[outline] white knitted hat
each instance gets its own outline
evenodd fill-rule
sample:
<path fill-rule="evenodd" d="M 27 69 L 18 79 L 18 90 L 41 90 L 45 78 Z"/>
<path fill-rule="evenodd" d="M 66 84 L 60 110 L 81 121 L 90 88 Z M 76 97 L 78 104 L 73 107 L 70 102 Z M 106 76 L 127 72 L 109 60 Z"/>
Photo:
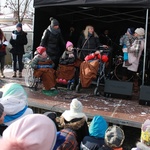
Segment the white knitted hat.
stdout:
<path fill-rule="evenodd" d="M 70 110 L 66 110 L 62 115 L 65 119 L 67 121 L 71 121 L 73 119 L 77 118 L 81 118 L 85 117 L 87 119 L 86 115 L 82 112 L 83 106 L 81 102 L 79 101 L 77 100 L 79 99 L 74 98 L 76 99 L 73 99 L 70 105 Z"/>
<path fill-rule="evenodd" d="M 143 36 L 145 33 L 144 29 L 142 28 L 138 28 L 135 30 L 135 34 L 136 33 L 139 35 Z"/>

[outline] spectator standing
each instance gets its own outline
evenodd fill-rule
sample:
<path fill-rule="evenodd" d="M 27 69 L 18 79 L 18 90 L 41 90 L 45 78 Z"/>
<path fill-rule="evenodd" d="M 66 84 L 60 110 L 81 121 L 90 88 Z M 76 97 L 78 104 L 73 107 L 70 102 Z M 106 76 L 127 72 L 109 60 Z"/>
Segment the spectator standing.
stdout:
<path fill-rule="evenodd" d="M 60 29 L 58 20 L 57 20 L 52 17 L 50 19 L 51 23 L 48 27 L 44 32 L 41 40 L 41 44 L 40 45 L 44 47 L 46 47 L 46 51 L 47 53 L 50 57 L 54 63 L 55 65 L 55 69 L 57 69 L 59 62 L 59 60 L 65 48 L 65 43 L 61 33 L 61 30 Z"/>
<path fill-rule="evenodd" d="M 13 70 L 14 72 L 12 77 L 17 77 L 17 73 L 16 75 L 17 69 L 17 62 L 19 67 L 19 72 L 18 77 L 21 78 L 22 78 L 23 63 L 22 62 L 23 54 L 25 53 L 24 48 L 24 44 L 25 46 L 28 42 L 27 37 L 27 33 L 23 31 L 22 26 L 22 24 L 21 23 L 17 23 L 16 28 L 16 30 L 12 31 L 12 35 L 10 41 L 11 46 L 12 44 L 12 50 L 11 48 L 10 53 L 12 53 L 13 65 Z"/>
<path fill-rule="evenodd" d="M 5 78 L 4 73 L 5 58 L 6 52 L 6 47 L 8 44 L 8 43 L 5 36 L 4 35 L 3 31 L 0 29 L 0 63 L 1 67 L 0 65 L 1 69 L 0 67 L 1 74 L 1 78 Z"/>

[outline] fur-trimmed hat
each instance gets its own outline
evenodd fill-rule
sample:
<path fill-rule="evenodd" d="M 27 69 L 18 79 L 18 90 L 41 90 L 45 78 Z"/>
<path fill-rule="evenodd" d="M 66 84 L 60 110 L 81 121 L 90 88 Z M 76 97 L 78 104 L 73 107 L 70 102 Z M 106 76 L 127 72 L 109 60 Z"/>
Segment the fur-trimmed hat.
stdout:
<path fill-rule="evenodd" d="M 138 28 L 135 30 L 135 34 L 136 33 L 141 36 L 144 36 L 145 34 L 145 30 L 142 28 Z"/>
<path fill-rule="evenodd" d="M 119 126 L 114 125 L 109 127 L 108 128 L 105 133 L 105 142 L 107 146 L 108 144 L 108 146 L 113 148 L 114 147 L 121 147 L 124 141 L 125 137 L 124 132 Z"/>
<path fill-rule="evenodd" d="M 74 98 L 71 103 L 70 106 L 70 110 L 66 110 L 62 115 L 66 121 L 71 121 L 73 119 L 77 118 L 81 118 L 85 117 L 87 119 L 86 115 L 82 112 L 83 107 L 82 104 L 78 99 Z"/>
<path fill-rule="evenodd" d="M 4 108 L 2 104 L 0 102 L 0 119 L 4 111 Z"/>
<path fill-rule="evenodd" d="M 58 20 L 57 20 L 52 17 L 50 17 L 51 25 L 50 23 L 51 27 L 58 26 L 59 26 L 59 24 Z"/>

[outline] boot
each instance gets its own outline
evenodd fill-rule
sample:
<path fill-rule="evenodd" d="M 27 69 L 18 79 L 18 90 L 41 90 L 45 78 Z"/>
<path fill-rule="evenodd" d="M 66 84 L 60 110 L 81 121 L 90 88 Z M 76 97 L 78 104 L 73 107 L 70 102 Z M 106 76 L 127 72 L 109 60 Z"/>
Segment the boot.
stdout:
<path fill-rule="evenodd" d="M 16 72 L 14 72 L 12 77 L 17 77 L 16 74 Z"/>
<path fill-rule="evenodd" d="M 132 64 L 128 62 L 130 61 L 126 60 L 125 62 L 125 66 L 131 66 Z"/>
<path fill-rule="evenodd" d="M 138 79 L 134 80 L 133 84 L 133 88 L 134 92 L 138 92 L 139 90 L 138 80 L 136 80 Z"/>
<path fill-rule="evenodd" d="M 2 69 L 1 72 L 1 78 L 5 78 L 3 71 Z"/>
<path fill-rule="evenodd" d="M 18 76 L 20 77 L 18 78 L 22 78 L 22 72 L 19 72 Z"/>

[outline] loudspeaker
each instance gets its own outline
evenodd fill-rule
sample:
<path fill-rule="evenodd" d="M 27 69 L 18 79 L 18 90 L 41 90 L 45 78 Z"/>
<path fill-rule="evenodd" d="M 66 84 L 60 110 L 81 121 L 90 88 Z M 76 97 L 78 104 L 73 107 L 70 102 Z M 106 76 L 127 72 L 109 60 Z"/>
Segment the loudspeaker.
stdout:
<path fill-rule="evenodd" d="M 140 105 L 146 105 L 150 106 L 150 86 L 147 86 L 143 85 L 140 87 L 140 91 L 139 102 Z"/>
<path fill-rule="evenodd" d="M 133 83 L 132 82 L 120 81 L 110 80 L 106 80 L 105 82 L 104 91 L 105 95 L 109 94 L 114 95 L 119 95 L 128 96 L 132 96 Z"/>

